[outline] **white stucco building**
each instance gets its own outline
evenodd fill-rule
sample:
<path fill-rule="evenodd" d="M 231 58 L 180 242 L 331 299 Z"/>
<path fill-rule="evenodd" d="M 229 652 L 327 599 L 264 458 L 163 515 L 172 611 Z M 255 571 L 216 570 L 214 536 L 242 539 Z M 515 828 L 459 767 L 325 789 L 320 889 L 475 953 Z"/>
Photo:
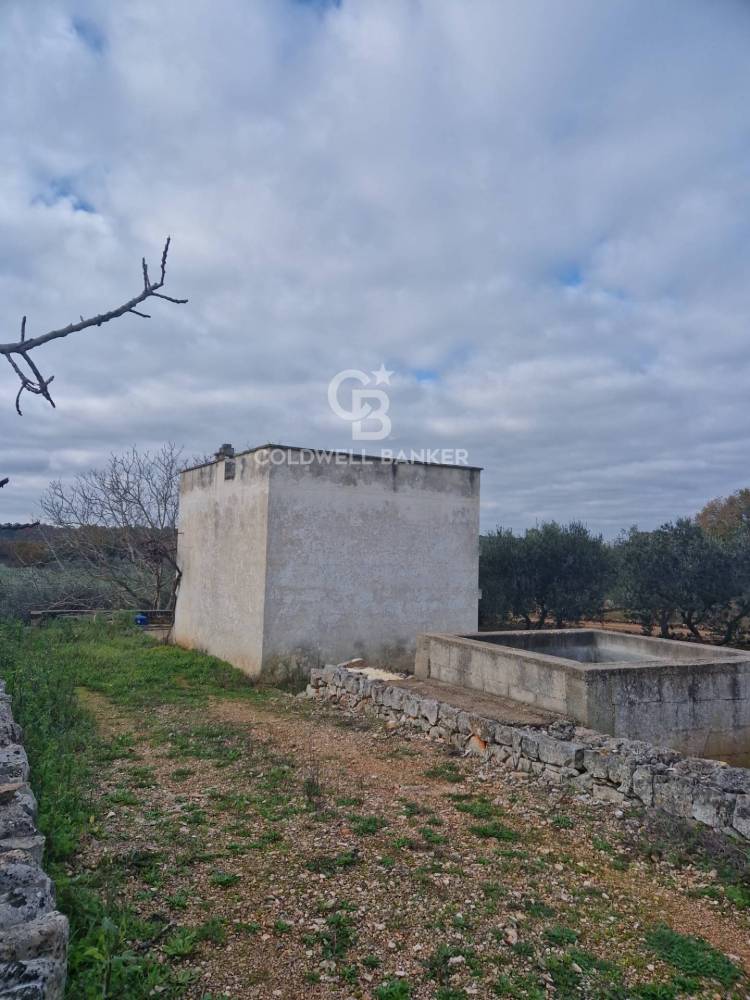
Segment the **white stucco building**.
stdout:
<path fill-rule="evenodd" d="M 364 656 L 371 662 L 412 670 L 417 632 L 468 632 L 477 628 L 478 584 L 479 468 L 357 458 L 345 453 L 325 453 L 285 446 L 266 445 L 235 456 L 230 453 L 181 474 L 178 556 L 182 574 L 175 617 L 174 641 L 220 656 L 253 676 L 282 674 L 288 669 Z"/>

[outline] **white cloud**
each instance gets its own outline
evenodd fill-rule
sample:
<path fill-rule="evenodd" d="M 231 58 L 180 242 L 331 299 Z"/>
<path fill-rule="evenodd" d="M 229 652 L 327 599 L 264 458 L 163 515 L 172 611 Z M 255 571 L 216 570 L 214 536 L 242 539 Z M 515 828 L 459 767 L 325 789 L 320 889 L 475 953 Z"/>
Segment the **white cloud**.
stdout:
<path fill-rule="evenodd" d="M 747 240 L 749 233 L 746 106 L 750 12 L 739 0 L 716 6 L 689 0 L 619 4 L 429 0 L 343 0 L 340 5 L 287 0 L 175 0 L 113 4 L 100 0 L 8 0 L 0 10 L 0 289 L 6 340 L 27 312 L 32 333 L 116 303 L 138 289 L 140 255 L 156 260 L 165 234 L 174 235 L 168 285 L 192 300 L 184 308 L 155 303 L 151 322 L 130 318 L 43 349 L 36 360 L 56 375 L 57 411 L 28 398 L 22 420 L 12 412 L 13 373 L 0 374 L 2 468 L 14 481 L 0 496 L 2 520 L 27 516 L 46 477 L 69 475 L 121 447 L 175 439 L 194 452 L 273 439 L 317 446 L 350 446 L 349 427 L 339 426 L 326 405 L 326 383 L 339 368 L 395 368 L 391 411 L 395 447 L 466 447 L 484 474 L 487 524 L 526 525 L 541 517 L 581 517 L 610 534 L 636 520 L 646 526 L 699 507 L 708 497 L 746 485 L 750 452 Z"/>

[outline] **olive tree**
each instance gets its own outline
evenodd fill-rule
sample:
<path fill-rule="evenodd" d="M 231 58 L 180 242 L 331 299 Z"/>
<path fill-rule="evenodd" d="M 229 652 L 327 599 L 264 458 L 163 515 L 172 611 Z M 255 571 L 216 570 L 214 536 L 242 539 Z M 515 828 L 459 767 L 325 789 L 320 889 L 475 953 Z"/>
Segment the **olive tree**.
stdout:
<path fill-rule="evenodd" d="M 601 536 L 593 535 L 586 526 L 577 521 L 563 526 L 552 520 L 528 530 L 521 536 L 514 536 L 512 532 L 500 529 L 483 537 L 480 548 L 480 584 L 482 591 L 480 610 L 483 624 L 520 617 L 527 627 L 543 628 L 550 619 L 559 626 L 597 613 L 601 608 L 612 577 L 613 560 L 611 552 Z"/>
<path fill-rule="evenodd" d="M 736 582 L 732 579 L 734 572 L 734 557 L 730 547 L 707 535 L 700 526 L 689 518 L 663 524 L 654 531 L 645 532 L 633 527 L 620 544 L 620 583 L 625 605 L 648 633 L 657 624 L 661 637 L 670 638 L 670 627 L 675 619 L 683 623 L 697 640 L 703 638 L 700 628 L 716 615 L 717 609 L 729 607 Z"/>

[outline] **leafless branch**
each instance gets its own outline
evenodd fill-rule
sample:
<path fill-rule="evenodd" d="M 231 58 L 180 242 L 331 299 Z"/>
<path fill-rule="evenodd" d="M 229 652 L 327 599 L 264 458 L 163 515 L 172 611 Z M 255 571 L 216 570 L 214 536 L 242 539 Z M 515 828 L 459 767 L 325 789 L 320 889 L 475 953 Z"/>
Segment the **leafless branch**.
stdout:
<path fill-rule="evenodd" d="M 105 467 L 77 475 L 71 483 L 52 482 L 40 501 L 48 525 L 58 530 L 49 534 L 46 545 L 61 565 L 73 565 L 92 580 L 105 581 L 117 591 L 125 606 L 159 609 L 174 607 L 180 574 L 176 559 L 178 492 L 179 471 L 186 464 L 179 448 L 169 442 L 155 452 L 140 452 L 134 448 L 124 453 L 111 455 Z"/>
<path fill-rule="evenodd" d="M 19 379 L 20 386 L 16 399 L 16 411 L 21 415 L 21 398 L 24 392 L 42 396 L 54 407 L 55 403 L 48 388 L 55 376 L 45 378 L 29 355 L 31 351 L 53 340 L 60 339 L 92 327 L 99 327 L 128 313 L 144 318 L 150 318 L 149 314 L 138 310 L 137 306 L 153 296 L 175 304 L 185 304 L 189 300 L 165 295 L 160 290 L 165 286 L 167 259 L 171 240 L 169 236 L 165 243 L 160 262 L 160 278 L 156 283 L 150 280 L 146 259 L 142 259 L 143 290 L 123 304 L 113 309 L 85 319 L 81 317 L 80 321 L 32 338 L 26 336 L 26 316 L 22 318 L 20 340 L 8 343 L 0 343 L 0 354 L 5 356 Z"/>

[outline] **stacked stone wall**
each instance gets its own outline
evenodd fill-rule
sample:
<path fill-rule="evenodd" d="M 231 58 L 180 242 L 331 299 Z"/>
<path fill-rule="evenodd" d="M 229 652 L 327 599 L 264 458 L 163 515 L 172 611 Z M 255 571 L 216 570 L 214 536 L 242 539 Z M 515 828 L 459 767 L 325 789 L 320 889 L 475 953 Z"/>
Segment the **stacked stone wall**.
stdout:
<path fill-rule="evenodd" d="M 62 1000 L 65 985 L 68 938 L 68 921 L 55 907 L 54 887 L 41 867 L 45 840 L 36 827 L 37 805 L 29 784 L 29 763 L 22 744 L 22 730 L 13 719 L 10 700 L 0 680 L 0 997 L 15 1000 Z"/>
<path fill-rule="evenodd" d="M 477 755 L 504 768 L 526 772 L 547 784 L 566 785 L 580 793 L 622 805 L 635 804 L 658 809 L 675 816 L 696 821 L 737 838 L 750 840 L 750 770 L 728 766 L 718 761 L 686 757 L 673 750 L 638 741 L 606 736 L 562 720 L 540 727 L 512 725 L 462 710 L 448 703 L 410 691 L 408 685 L 390 684 L 344 666 L 312 669 L 307 697 L 327 700 L 356 711 L 371 711 L 391 725 L 408 725 L 465 752 Z"/>

